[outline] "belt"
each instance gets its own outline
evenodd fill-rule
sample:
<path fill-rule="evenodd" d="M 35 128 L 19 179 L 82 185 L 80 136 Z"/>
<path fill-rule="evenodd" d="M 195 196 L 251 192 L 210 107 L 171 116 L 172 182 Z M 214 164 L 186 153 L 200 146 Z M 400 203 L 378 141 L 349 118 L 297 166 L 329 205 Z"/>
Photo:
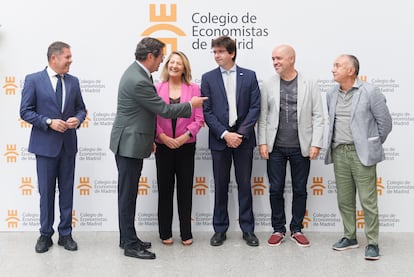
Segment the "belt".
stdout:
<path fill-rule="evenodd" d="M 336 149 L 341 149 L 351 151 L 351 150 L 355 150 L 355 145 L 353 144 L 341 144 L 337 146 Z"/>

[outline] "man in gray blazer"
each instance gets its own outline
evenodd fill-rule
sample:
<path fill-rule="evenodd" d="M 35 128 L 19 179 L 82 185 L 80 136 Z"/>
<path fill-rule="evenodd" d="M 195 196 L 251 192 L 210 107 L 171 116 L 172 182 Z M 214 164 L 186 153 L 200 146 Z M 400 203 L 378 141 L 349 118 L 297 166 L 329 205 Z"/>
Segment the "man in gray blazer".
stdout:
<path fill-rule="evenodd" d="M 276 246 L 281 244 L 285 236 L 286 230 L 284 195 L 287 160 L 290 164 L 293 194 L 292 209 L 292 218 L 290 222 L 290 237 L 298 245 L 304 247 L 310 246 L 310 242 L 302 232 L 302 223 L 306 211 L 307 189 L 307 184 L 310 168 L 310 160 L 316 159 L 323 144 L 324 122 L 322 101 L 319 89 L 316 82 L 307 79 L 295 69 L 295 51 L 290 45 L 279 45 L 272 52 L 273 65 L 277 73 L 263 84 L 261 98 L 261 112 L 258 124 L 259 149 L 261 157 L 267 160 L 267 172 L 270 185 L 270 191 L 271 219 L 273 232 L 268 241 L 269 246 Z"/>
<path fill-rule="evenodd" d="M 362 82 L 358 79 L 359 67 L 359 62 L 355 56 L 349 55 L 340 55 L 335 61 L 332 70 L 334 79 L 338 84 L 327 95 L 327 101 L 329 117 L 329 125 L 328 146 L 325 161 L 326 165 L 333 162 L 336 183 L 338 206 L 342 218 L 344 229 L 344 237 L 333 245 L 333 249 L 340 251 L 359 247 L 356 237 L 356 191 L 358 191 L 359 199 L 364 212 L 365 226 L 365 232 L 368 244 L 365 250 L 365 260 L 379 260 L 378 236 L 379 232 L 379 225 L 377 201 L 376 172 L 376 164 L 385 159 L 384 151 L 382 145 L 385 141 L 392 128 L 392 119 L 386 104 L 386 99 L 379 89 L 367 83 Z"/>
<path fill-rule="evenodd" d="M 118 93 L 117 111 L 110 138 L 110 149 L 114 153 L 118 170 L 118 210 L 120 237 L 120 247 L 124 249 L 125 256 L 146 259 L 155 259 L 155 254 L 147 250 L 152 246 L 150 242 L 141 241 L 138 237 L 134 226 L 138 185 L 143 165 L 143 159 L 149 157 L 154 148 L 154 139 L 157 114 L 167 118 L 190 117 L 192 108 L 201 108 L 204 97 L 194 97 L 188 102 L 180 104 L 168 105 L 159 97 L 153 84 L 151 73 L 157 71 L 164 56 L 163 52 L 165 44 L 157 39 L 148 37 L 142 39 L 137 46 L 135 54 L 136 61 L 131 64 L 124 73 L 120 81 Z"/>

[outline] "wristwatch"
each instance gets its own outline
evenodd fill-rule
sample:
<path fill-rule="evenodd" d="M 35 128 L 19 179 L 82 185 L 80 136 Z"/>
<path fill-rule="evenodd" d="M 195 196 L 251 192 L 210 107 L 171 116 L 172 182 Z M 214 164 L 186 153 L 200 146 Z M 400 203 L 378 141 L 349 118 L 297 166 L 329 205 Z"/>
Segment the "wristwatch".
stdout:
<path fill-rule="evenodd" d="M 187 130 L 186 133 L 191 139 L 193 136 L 191 132 Z"/>
<path fill-rule="evenodd" d="M 49 127 L 52 123 L 52 119 L 48 118 L 46 119 L 46 123 Z"/>

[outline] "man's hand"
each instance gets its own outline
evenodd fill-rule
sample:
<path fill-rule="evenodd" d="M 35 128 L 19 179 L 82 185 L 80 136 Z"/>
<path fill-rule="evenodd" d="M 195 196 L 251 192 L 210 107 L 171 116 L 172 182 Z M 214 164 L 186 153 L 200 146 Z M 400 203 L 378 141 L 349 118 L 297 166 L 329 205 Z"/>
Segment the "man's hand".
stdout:
<path fill-rule="evenodd" d="M 235 148 L 239 147 L 243 140 L 243 136 L 240 134 L 233 132 L 227 132 L 223 137 L 226 142 L 227 146 L 231 148 Z"/>
<path fill-rule="evenodd" d="M 75 117 L 71 117 L 66 120 L 66 125 L 68 129 L 74 129 L 78 127 L 79 125 L 79 120 Z"/>
<path fill-rule="evenodd" d="M 310 149 L 309 159 L 312 160 L 313 160 L 317 158 L 320 152 L 320 147 L 315 147 L 313 145 Z"/>
<path fill-rule="evenodd" d="M 190 103 L 193 109 L 194 108 L 201 108 L 203 104 L 204 101 L 208 99 L 208 97 L 205 97 L 193 96 L 190 101 Z"/>
<path fill-rule="evenodd" d="M 54 130 L 58 132 L 64 133 L 68 128 L 66 122 L 60 119 L 52 119 L 52 122 L 49 127 Z"/>
<path fill-rule="evenodd" d="M 260 156 L 264 159 L 268 160 L 269 159 L 269 155 L 268 148 L 267 144 L 263 144 L 259 145 L 259 150 Z"/>

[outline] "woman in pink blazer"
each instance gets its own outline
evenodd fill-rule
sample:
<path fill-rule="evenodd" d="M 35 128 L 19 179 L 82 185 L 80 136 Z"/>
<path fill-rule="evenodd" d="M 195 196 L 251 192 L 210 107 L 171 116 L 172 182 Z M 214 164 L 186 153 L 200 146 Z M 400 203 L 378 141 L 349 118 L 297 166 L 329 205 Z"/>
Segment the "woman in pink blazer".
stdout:
<path fill-rule="evenodd" d="M 194 173 L 194 160 L 196 145 L 196 135 L 204 123 L 203 112 L 201 108 L 192 109 L 192 114 L 190 118 L 184 118 L 168 119 L 157 115 L 157 127 L 155 140 L 157 145 L 155 156 L 156 157 L 158 192 L 159 196 L 158 203 L 158 212 L 159 232 L 160 238 L 164 244 L 168 245 L 173 243 L 172 234 L 173 200 L 175 181 L 177 179 L 177 198 L 178 212 L 180 224 L 180 234 L 183 245 L 192 245 L 191 219 L 192 199 L 192 192 Z M 167 103 L 171 104 L 189 101 L 194 96 L 200 96 L 200 89 L 198 85 L 191 82 L 191 69 L 188 59 L 184 53 L 177 51 L 173 51 L 169 56 L 161 72 L 161 82 L 156 85 L 159 96 Z"/>

